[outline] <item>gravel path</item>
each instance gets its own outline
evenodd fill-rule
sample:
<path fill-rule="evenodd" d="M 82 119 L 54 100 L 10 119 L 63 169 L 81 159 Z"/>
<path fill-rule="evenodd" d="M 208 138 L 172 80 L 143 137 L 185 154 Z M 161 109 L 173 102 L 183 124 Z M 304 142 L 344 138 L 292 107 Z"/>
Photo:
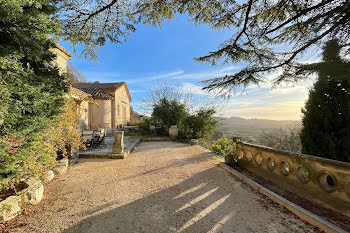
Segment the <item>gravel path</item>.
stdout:
<path fill-rule="evenodd" d="M 78 164 L 70 167 L 67 173 L 45 186 L 45 198 L 39 205 L 26 207 L 23 215 L 11 222 L 6 230 L 10 232 L 59 232 L 72 233 L 80 232 L 84 233 L 93 232 L 99 233 L 120 232 L 229 232 L 311 232 L 313 228 L 294 216 L 284 212 L 282 208 L 271 204 L 248 187 L 216 165 L 210 152 L 200 147 L 171 142 L 144 142 L 138 147 L 137 151 L 123 160 L 97 159 L 81 159 Z"/>

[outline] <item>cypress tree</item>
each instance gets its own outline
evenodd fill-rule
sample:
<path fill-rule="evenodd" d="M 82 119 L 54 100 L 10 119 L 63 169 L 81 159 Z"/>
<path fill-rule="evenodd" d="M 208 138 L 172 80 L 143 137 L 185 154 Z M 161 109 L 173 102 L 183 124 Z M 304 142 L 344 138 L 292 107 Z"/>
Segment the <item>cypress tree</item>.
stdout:
<path fill-rule="evenodd" d="M 343 161 L 350 162 L 350 95 L 349 91 L 350 83 L 350 64 L 341 59 L 340 55 L 340 47 L 337 40 L 332 40 L 325 44 L 323 55 L 323 62 L 306 65 L 302 68 L 309 71 L 318 73 L 318 79 L 310 91 L 308 101 L 306 102 L 305 109 L 302 110 L 303 116 L 302 122 L 303 126 L 301 133 L 302 153 L 309 154 L 316 156 Z"/>

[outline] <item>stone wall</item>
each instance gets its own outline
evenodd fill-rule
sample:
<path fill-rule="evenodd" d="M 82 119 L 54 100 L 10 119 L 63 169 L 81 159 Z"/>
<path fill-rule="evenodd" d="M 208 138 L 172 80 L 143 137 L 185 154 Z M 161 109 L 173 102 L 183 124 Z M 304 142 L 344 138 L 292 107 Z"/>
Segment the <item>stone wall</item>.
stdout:
<path fill-rule="evenodd" d="M 61 46 L 57 45 L 57 48 L 52 49 L 52 51 L 55 55 L 56 53 L 56 58 L 53 62 L 53 64 L 59 68 L 61 72 L 61 73 L 65 73 L 68 71 L 67 66 L 67 61 L 72 59 L 72 55 L 70 54 L 65 50 Z"/>
<path fill-rule="evenodd" d="M 114 91 L 108 91 L 116 98 L 113 100 L 95 99 L 96 104 L 89 104 L 88 111 L 86 119 L 80 118 L 81 121 L 86 124 L 92 128 L 103 128 L 112 129 L 112 123 L 116 126 L 119 125 L 126 125 L 130 120 L 130 101 L 125 87 L 123 86 Z M 114 122 L 112 122 L 112 118 L 114 114 Z M 113 103 L 115 107 L 112 108 Z"/>
<path fill-rule="evenodd" d="M 89 113 L 89 102 L 85 101 L 82 101 L 79 106 L 78 110 L 79 120 L 79 124 L 81 128 L 85 130 L 88 129 L 89 123 L 88 117 Z"/>
<path fill-rule="evenodd" d="M 97 105 L 95 104 L 90 104 L 91 112 L 91 116 L 90 114 L 91 120 L 91 127 L 94 128 L 111 128 L 111 118 L 112 120 L 111 113 L 111 100 L 96 99 L 95 102 L 96 100 Z"/>
<path fill-rule="evenodd" d="M 115 98 L 115 107 L 116 125 L 126 125 L 129 121 L 130 123 L 130 102 L 125 86 L 122 86 L 116 90 L 114 94 Z"/>
<path fill-rule="evenodd" d="M 239 164 L 257 175 L 301 196 L 318 203 L 323 206 L 327 207 L 342 213 L 350 217 L 350 164 L 342 162 L 307 155 L 288 152 L 255 145 L 246 143 L 238 143 L 235 150 L 239 158 Z"/>

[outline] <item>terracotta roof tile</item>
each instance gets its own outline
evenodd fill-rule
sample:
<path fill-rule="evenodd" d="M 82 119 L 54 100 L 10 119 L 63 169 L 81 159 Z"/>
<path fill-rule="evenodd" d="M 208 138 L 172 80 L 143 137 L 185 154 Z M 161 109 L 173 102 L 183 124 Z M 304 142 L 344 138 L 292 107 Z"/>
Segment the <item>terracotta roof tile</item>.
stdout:
<path fill-rule="evenodd" d="M 130 94 L 130 93 L 125 82 L 118 82 L 114 83 L 76 83 L 72 84 L 73 86 L 74 87 L 91 95 L 93 98 L 98 99 L 114 99 L 114 97 L 112 94 L 108 93 L 108 91 L 112 91 L 112 92 L 116 90 L 122 86 L 125 86 L 128 97 L 130 102 L 132 101 Z"/>
<path fill-rule="evenodd" d="M 126 83 L 124 82 L 117 82 L 115 83 L 77 83 L 73 84 L 73 86 L 79 89 L 82 88 L 92 87 L 96 88 L 105 89 L 117 89 L 124 84 Z"/>
<path fill-rule="evenodd" d="M 72 84 L 73 86 L 74 87 L 91 95 L 93 98 L 98 99 L 114 99 L 114 96 L 106 91 L 109 90 L 115 90 L 125 83 L 123 82 L 119 83 L 78 83 Z"/>

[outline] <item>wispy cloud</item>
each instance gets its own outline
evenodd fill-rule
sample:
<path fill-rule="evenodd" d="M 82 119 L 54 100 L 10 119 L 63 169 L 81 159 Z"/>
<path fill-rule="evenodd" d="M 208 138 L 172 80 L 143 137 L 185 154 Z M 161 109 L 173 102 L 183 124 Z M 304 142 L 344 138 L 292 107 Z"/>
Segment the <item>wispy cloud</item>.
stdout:
<path fill-rule="evenodd" d="M 229 96 L 233 96 L 233 93 L 232 93 L 227 90 L 217 90 L 215 89 L 211 91 L 210 92 L 202 89 L 202 87 L 191 83 L 185 82 L 186 83 L 182 83 L 181 89 L 182 88 L 184 92 L 197 95 L 204 95 L 209 96 L 213 98 L 215 98 L 222 95 Z"/>
<path fill-rule="evenodd" d="M 212 78 L 214 78 L 226 75 L 233 74 L 233 72 L 231 72 L 237 68 L 236 66 L 229 66 L 221 69 L 205 71 L 201 72 L 185 73 L 181 75 L 176 75 L 171 77 L 171 79 L 184 80 L 204 80 Z"/>
<path fill-rule="evenodd" d="M 169 73 L 157 74 L 158 75 L 147 76 L 140 78 L 129 78 L 125 80 L 123 80 L 127 82 L 128 83 L 134 83 L 145 82 L 149 82 L 157 80 L 168 79 L 174 76 L 179 75 L 184 73 L 184 71 L 182 70 L 177 70 L 179 71 L 174 71 Z"/>
<path fill-rule="evenodd" d="M 196 85 L 191 83 L 185 82 L 187 83 L 182 83 L 182 86 L 181 87 L 184 92 L 187 93 L 199 95 L 208 95 L 211 94 L 206 91 L 202 89 L 202 87 Z"/>
<path fill-rule="evenodd" d="M 182 74 L 185 72 L 182 70 L 178 70 L 180 71 L 177 71 L 165 74 L 157 75 L 146 78 L 148 80 L 155 80 L 167 78 L 178 75 Z"/>

